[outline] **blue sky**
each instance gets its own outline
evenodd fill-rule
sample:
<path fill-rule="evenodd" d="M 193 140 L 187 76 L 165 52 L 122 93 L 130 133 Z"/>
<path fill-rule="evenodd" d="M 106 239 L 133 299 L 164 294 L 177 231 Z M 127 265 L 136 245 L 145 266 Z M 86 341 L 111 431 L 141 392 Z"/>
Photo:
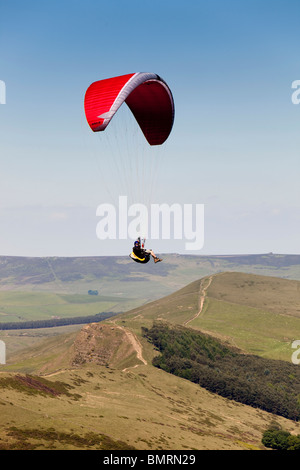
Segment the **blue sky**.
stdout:
<path fill-rule="evenodd" d="M 112 76 L 141 71 L 155 72 L 166 80 L 174 96 L 176 113 L 173 130 L 163 150 L 163 163 L 159 171 L 155 195 L 156 203 L 205 204 L 205 242 L 198 254 L 265 253 L 299 253 L 300 203 L 300 105 L 291 104 L 292 82 L 300 78 L 299 46 L 300 32 L 298 23 L 300 6 L 297 0 L 277 1 L 265 0 L 155 1 L 149 2 L 112 0 L 108 2 L 67 0 L 47 2 L 19 0 L 2 4 L 0 19 L 0 79 L 6 83 L 6 104 L 0 104 L 0 254 L 32 256 L 78 256 L 128 253 L 128 242 L 100 241 L 96 236 L 96 208 L 107 201 L 109 188 L 117 195 L 118 183 L 116 174 L 109 175 L 109 164 L 103 154 L 106 143 L 88 129 L 83 110 L 84 93 L 91 82 Z M 153 248 L 157 251 L 185 252 L 182 242 L 153 240 Z"/>

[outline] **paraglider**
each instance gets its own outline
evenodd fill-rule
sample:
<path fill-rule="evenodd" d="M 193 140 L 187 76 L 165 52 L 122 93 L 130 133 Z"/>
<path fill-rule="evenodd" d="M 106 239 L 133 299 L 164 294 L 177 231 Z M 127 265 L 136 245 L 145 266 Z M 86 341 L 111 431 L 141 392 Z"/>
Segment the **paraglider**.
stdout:
<path fill-rule="evenodd" d="M 140 237 L 138 237 L 138 238 L 134 243 L 134 245 L 131 254 L 129 255 L 131 259 L 139 263 L 143 263 L 144 264 L 150 261 L 150 256 L 154 257 L 153 258 L 155 263 L 162 261 L 162 259 L 156 256 L 153 251 L 148 249 L 148 250 L 144 248 L 144 245 L 145 241 L 141 241 Z"/>
<path fill-rule="evenodd" d="M 86 91 L 84 102 L 84 108 L 87 121 L 93 132 L 97 132 L 104 131 L 123 103 L 126 103 L 150 146 L 158 146 L 163 144 L 169 136 L 173 126 L 174 120 L 174 100 L 170 89 L 164 80 L 158 75 L 154 73 L 142 72 L 138 72 L 110 78 L 93 82 Z M 141 263 L 147 263 L 152 255 L 155 263 L 163 261 L 155 255 L 152 250 L 147 250 L 142 247 L 140 242 L 140 238 L 138 238 L 129 256 L 135 261 Z M 144 184 L 143 180 L 140 184 Z"/>

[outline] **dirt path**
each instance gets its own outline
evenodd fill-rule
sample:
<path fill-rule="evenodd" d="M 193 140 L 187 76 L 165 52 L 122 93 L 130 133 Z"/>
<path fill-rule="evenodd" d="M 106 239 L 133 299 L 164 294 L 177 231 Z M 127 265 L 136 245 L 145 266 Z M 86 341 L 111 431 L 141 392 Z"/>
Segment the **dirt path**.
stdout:
<path fill-rule="evenodd" d="M 198 317 L 201 313 L 202 312 L 205 299 L 207 290 L 209 287 L 212 281 L 213 276 L 209 276 L 208 278 L 205 278 L 200 281 L 199 291 L 198 304 L 198 310 L 196 314 L 190 319 L 185 322 L 184 325 L 186 325 Z"/>
<path fill-rule="evenodd" d="M 142 347 L 139 341 L 135 335 L 131 331 L 124 327 L 120 326 L 116 324 L 115 319 L 110 322 L 113 323 L 115 327 L 123 331 L 126 335 L 129 341 L 132 345 L 135 351 L 136 351 L 137 357 L 143 364 L 147 365 L 147 361 L 144 358 L 142 352 Z M 129 369 L 138 367 L 138 364 L 135 366 L 123 369 L 123 371 L 127 371 Z"/>
<path fill-rule="evenodd" d="M 142 351 L 142 347 L 140 343 L 134 334 L 130 331 L 124 328 L 120 327 L 117 327 L 123 329 L 129 340 L 133 346 L 137 354 L 137 358 L 146 365 L 147 365 L 147 361 L 143 358 Z"/>

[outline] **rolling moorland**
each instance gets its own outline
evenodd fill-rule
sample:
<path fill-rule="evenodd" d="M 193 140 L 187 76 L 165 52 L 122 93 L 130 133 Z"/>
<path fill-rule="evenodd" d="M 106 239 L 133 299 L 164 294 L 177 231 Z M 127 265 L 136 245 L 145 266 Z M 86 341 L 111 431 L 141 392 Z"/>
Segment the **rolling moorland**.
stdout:
<path fill-rule="evenodd" d="M 300 280 L 300 255 L 284 255 L 268 253 L 270 254 L 223 256 L 186 256 L 174 254 L 162 255 L 164 262 L 157 265 L 151 262 L 142 267 L 126 257 L 88 257 L 68 258 L 44 257 L 39 258 L 0 256 L 0 323 L 34 321 L 49 321 L 96 315 L 100 314 L 125 312 L 151 301 L 167 296 L 190 283 L 208 275 L 231 271 L 243 272 L 296 280 Z M 74 331 L 81 327 L 71 325 L 58 328 L 45 328 L 22 330 L 0 331 L 0 339 L 5 341 L 8 355 L 37 343 L 44 338 L 65 332 Z M 88 290 L 98 290 L 98 296 L 88 295 Z"/>
<path fill-rule="evenodd" d="M 165 296 L 150 302 L 144 299 L 139 306 L 111 317 L 100 323 L 43 329 L 35 340 L 30 329 L 24 332 L 28 339 L 22 344 L 25 348 L 11 347 L 6 366 L 0 366 L 0 401 L 1 413 L 0 448 L 5 449 L 141 449 L 154 450 L 165 449 L 262 449 L 261 436 L 269 426 L 277 426 L 295 435 L 300 433 L 299 425 L 295 417 L 279 410 L 269 410 L 257 403 L 244 404 L 237 396 L 222 395 L 219 390 L 212 391 L 204 382 L 199 387 L 199 380 L 191 381 L 191 363 L 186 361 L 187 357 L 199 362 L 189 336 L 196 334 L 196 345 L 199 338 L 209 338 L 208 356 L 202 357 L 201 362 L 220 374 L 226 367 L 221 351 L 239 360 L 246 374 L 244 383 L 252 390 L 258 382 L 255 369 L 250 370 L 248 361 L 254 358 L 265 381 L 256 391 L 272 391 L 272 397 L 286 397 L 289 392 L 295 401 L 295 412 L 300 391 L 299 366 L 291 363 L 291 343 L 300 337 L 300 282 L 292 279 L 299 268 L 295 263 L 278 266 L 252 265 L 253 271 L 264 271 L 264 275 L 245 273 L 245 262 L 242 266 L 243 272 L 220 272 L 220 260 L 211 268 L 219 273 L 210 272 Z M 153 334 L 153 325 L 166 327 L 174 336 L 179 332 L 184 334 L 174 343 L 176 359 L 180 359 L 179 375 L 168 369 L 165 353 L 172 359 L 170 352 Z M 38 295 L 50 292 L 49 282 L 39 291 L 28 274 L 16 282 L 12 273 L 1 284 L 2 293 L 14 293 L 12 287 L 17 285 L 17 292 Z M 181 271 L 186 269 L 185 278 L 196 276 L 198 262 L 209 262 L 196 258 L 190 273 L 181 258 L 166 283 L 169 290 L 179 281 Z M 81 303 L 85 306 L 83 289 L 76 294 L 70 288 L 74 281 L 78 289 L 79 280 L 69 280 L 59 295 L 81 295 Z M 99 284 L 87 281 L 82 273 L 84 287 L 99 288 Z M 26 320 L 26 312 L 20 310 L 19 321 Z M 273 276 L 275 272 L 283 274 L 287 279 Z M 277 255 L 265 255 L 267 260 L 274 259 Z M 12 332 L 4 332 L 6 341 Z M 129 276 L 135 277 L 138 272 L 132 271 Z M 271 271 L 272 276 L 266 276 L 265 270 Z M 144 273 L 151 283 L 151 274 Z M 5 318 L 14 312 L 5 312 Z M 1 310 L 8 306 L 4 301 Z M 61 290 L 63 281 L 59 277 Z M 46 330 L 56 331 L 47 334 Z"/>

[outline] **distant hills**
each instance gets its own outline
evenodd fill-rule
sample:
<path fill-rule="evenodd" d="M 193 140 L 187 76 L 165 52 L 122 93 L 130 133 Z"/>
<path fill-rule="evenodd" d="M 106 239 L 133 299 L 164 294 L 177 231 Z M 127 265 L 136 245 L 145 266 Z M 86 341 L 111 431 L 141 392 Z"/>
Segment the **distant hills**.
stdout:
<path fill-rule="evenodd" d="M 90 290 L 98 290 L 99 295 L 116 295 L 148 301 L 154 298 L 159 298 L 177 290 L 191 282 L 207 275 L 225 271 L 236 271 L 294 279 L 300 280 L 300 255 L 268 254 L 204 256 L 169 254 L 162 254 L 163 262 L 156 265 L 151 262 L 145 265 L 134 263 L 128 256 L 112 257 L 24 257 L 0 256 L 0 291 L 11 290 L 81 294 L 85 294 Z"/>

